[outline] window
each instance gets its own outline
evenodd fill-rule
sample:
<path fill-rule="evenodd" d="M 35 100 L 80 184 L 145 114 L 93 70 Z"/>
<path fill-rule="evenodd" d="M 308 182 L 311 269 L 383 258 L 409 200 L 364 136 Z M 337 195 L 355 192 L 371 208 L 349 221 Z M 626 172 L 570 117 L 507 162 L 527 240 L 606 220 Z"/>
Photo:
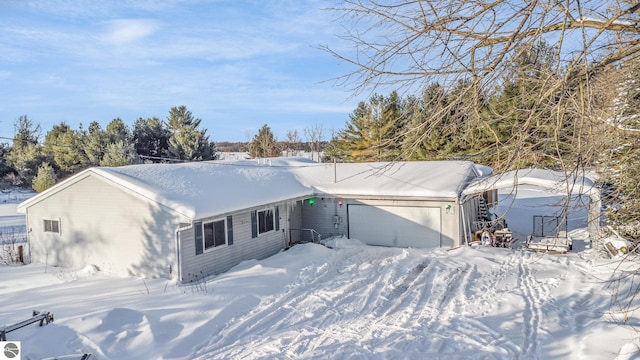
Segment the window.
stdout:
<path fill-rule="evenodd" d="M 233 245 L 233 225 L 232 216 L 230 215 L 225 218 L 210 222 L 205 223 L 199 222 L 194 223 L 195 255 L 203 254 L 205 249 L 209 249 L 224 245 Z"/>
<path fill-rule="evenodd" d="M 266 210 L 258 211 L 258 233 L 260 234 L 268 232 L 274 230 L 274 215 L 272 209 L 268 209 Z"/>
<path fill-rule="evenodd" d="M 251 228 L 252 238 L 257 238 L 259 234 L 267 233 L 274 230 L 276 231 L 280 230 L 279 217 L 279 209 L 277 205 L 275 207 L 263 210 L 258 211 L 258 210 L 251 211 Z"/>
<path fill-rule="evenodd" d="M 219 246 L 226 245 L 226 235 L 227 233 L 225 225 L 225 219 L 222 219 L 203 224 L 204 240 L 204 250 Z"/>
<path fill-rule="evenodd" d="M 59 220 L 43 220 L 44 222 L 44 232 L 49 232 L 60 233 Z"/>

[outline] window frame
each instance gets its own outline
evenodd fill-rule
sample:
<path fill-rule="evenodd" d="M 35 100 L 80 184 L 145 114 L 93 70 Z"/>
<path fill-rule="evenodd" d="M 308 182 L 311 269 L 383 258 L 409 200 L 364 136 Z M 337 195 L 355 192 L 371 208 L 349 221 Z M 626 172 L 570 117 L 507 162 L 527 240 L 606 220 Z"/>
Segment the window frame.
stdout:
<path fill-rule="evenodd" d="M 227 220 L 226 216 L 221 218 L 217 218 L 209 221 L 204 221 L 200 224 L 202 231 L 202 245 L 203 253 L 214 251 L 215 249 L 229 246 L 228 233 Z M 222 222 L 223 226 L 222 233 L 224 236 L 224 243 L 216 244 L 216 240 L 215 236 L 216 232 L 215 224 Z M 210 233 L 214 235 L 212 245 L 207 246 L 207 234 L 205 226 L 213 223 L 212 233 Z"/>
<path fill-rule="evenodd" d="M 43 218 L 43 232 L 46 233 L 50 233 L 59 234 L 61 233 L 60 220 L 61 219 L 53 219 Z M 58 230 L 54 231 L 54 224 L 56 224 Z"/>
<path fill-rule="evenodd" d="M 256 210 L 257 226 L 257 235 L 260 236 L 271 232 L 276 230 L 275 212 L 275 207 L 267 207 L 269 208 L 264 208 L 260 210 Z M 268 213 L 269 211 L 271 215 L 271 220 L 270 224 L 266 223 L 265 226 L 270 225 L 270 229 L 263 230 L 263 227 L 260 225 L 265 221 L 266 215 L 261 217 L 261 213 L 264 214 Z"/>

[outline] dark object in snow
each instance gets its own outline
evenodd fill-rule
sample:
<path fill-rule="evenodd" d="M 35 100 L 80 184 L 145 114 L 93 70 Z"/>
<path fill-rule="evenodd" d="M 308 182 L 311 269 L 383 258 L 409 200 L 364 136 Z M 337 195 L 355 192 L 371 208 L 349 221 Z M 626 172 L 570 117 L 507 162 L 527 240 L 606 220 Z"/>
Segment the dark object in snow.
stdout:
<path fill-rule="evenodd" d="M 478 243 L 482 245 L 505 248 L 511 248 L 516 241 L 511 230 L 507 226 L 506 222 L 504 218 L 499 218 L 495 220 L 485 221 L 474 221 L 473 226 L 475 230 L 473 237 L 473 243 Z"/>
<path fill-rule="evenodd" d="M 616 249 L 614 245 L 610 242 L 607 242 L 605 245 L 605 247 L 607 250 L 611 255 L 612 256 L 616 256 L 618 253 L 618 249 Z"/>
<path fill-rule="evenodd" d="M 494 247 L 511 248 L 516 240 L 513 236 L 512 232 L 507 228 L 497 230 L 493 232 L 494 240 Z"/>
<path fill-rule="evenodd" d="M 568 233 L 568 229 L 566 217 L 541 215 L 535 215 L 533 218 L 533 233 L 527 238 L 526 248 L 533 251 L 560 254 L 566 253 L 572 250 L 572 240 Z"/>
<path fill-rule="evenodd" d="M 6 341 L 6 334 L 10 332 L 14 331 L 31 324 L 39 322 L 41 327 L 54 321 L 54 315 L 48 312 L 44 313 L 34 310 L 33 313 L 32 318 L 20 322 L 12 325 L 6 326 L 4 329 L 0 330 L 0 341 Z"/>

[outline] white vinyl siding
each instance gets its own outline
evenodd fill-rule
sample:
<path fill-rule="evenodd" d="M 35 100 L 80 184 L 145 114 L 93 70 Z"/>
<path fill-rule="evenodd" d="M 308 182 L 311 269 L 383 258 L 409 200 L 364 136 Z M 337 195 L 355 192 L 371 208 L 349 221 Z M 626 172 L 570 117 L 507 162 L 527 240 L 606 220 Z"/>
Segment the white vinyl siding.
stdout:
<path fill-rule="evenodd" d="M 233 245 L 214 247 L 211 251 L 206 251 L 200 254 L 196 254 L 195 229 L 180 231 L 181 277 L 181 281 L 188 283 L 202 277 L 224 272 L 243 261 L 253 259 L 263 259 L 279 252 L 285 247 L 284 231 L 272 231 L 262 234 L 257 238 L 252 238 L 252 230 L 251 211 L 232 214 Z M 206 223 L 209 219 L 203 219 L 201 223 Z"/>
<path fill-rule="evenodd" d="M 74 184 L 30 206 L 27 210 L 28 228 L 35 230 L 41 228 L 43 219 L 58 219 L 60 233 L 31 231 L 29 238 L 32 261 L 58 266 L 80 268 L 90 265 L 95 265 L 104 272 L 121 275 L 140 275 L 150 277 L 170 277 L 169 271 L 175 271 L 177 264 L 175 253 L 175 232 L 179 225 L 178 216 L 166 208 L 134 195 L 107 180 L 91 175 L 80 179 Z"/>
<path fill-rule="evenodd" d="M 347 216 L 345 199 L 342 206 L 338 205 L 339 198 L 327 197 L 316 197 L 314 205 L 310 205 L 308 201 L 302 202 L 301 217 L 302 215 L 302 227 L 306 229 L 312 229 L 320 233 L 323 239 L 335 236 L 347 236 Z M 337 227 L 336 224 L 336 215 L 337 217 Z"/>

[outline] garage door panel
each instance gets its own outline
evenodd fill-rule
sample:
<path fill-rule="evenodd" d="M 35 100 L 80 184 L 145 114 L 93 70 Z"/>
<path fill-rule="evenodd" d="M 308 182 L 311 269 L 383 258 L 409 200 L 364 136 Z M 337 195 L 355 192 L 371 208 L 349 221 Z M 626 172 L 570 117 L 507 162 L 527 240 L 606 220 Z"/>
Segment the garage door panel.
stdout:
<path fill-rule="evenodd" d="M 349 237 L 360 240 L 367 244 L 374 245 L 428 248 L 440 247 L 440 208 L 436 207 L 383 206 L 357 205 L 350 204 L 348 207 Z"/>

